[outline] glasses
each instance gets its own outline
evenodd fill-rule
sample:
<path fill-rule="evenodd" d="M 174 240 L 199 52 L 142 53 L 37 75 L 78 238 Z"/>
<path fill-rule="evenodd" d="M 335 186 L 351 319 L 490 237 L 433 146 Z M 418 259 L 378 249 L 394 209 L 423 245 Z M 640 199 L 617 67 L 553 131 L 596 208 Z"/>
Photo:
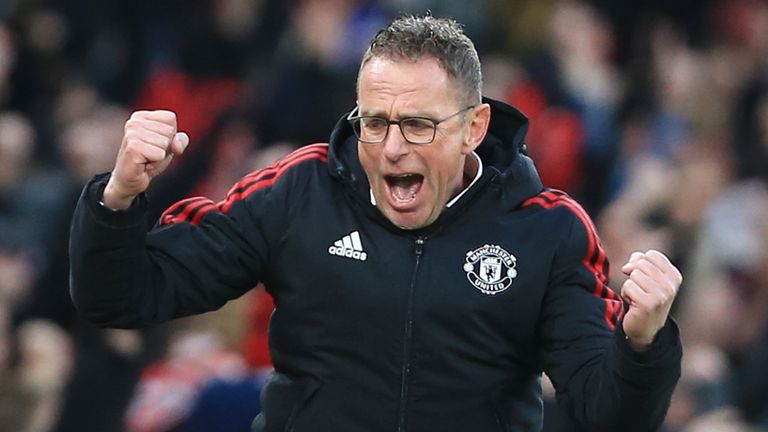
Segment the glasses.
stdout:
<path fill-rule="evenodd" d="M 347 119 L 351 125 L 356 136 L 360 142 L 373 144 L 385 142 L 391 125 L 397 124 L 401 133 L 406 141 L 413 144 L 426 144 L 430 143 L 434 140 L 436 133 L 436 129 L 438 125 L 475 107 L 475 105 L 471 105 L 452 114 L 440 120 L 436 120 L 426 117 L 405 117 L 398 120 L 391 120 L 383 117 L 375 116 L 358 116 L 354 115 L 359 111 L 359 105 L 350 113 Z"/>

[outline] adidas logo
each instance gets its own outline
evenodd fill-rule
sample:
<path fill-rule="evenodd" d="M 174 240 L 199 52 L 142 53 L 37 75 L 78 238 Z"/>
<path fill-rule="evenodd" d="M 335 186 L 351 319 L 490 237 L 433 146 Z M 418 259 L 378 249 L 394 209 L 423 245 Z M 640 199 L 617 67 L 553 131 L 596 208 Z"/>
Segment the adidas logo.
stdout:
<path fill-rule="evenodd" d="M 334 244 L 328 247 L 328 253 L 332 255 L 355 259 L 361 261 L 367 261 L 367 253 L 363 250 L 359 232 L 355 231 L 334 242 Z"/>

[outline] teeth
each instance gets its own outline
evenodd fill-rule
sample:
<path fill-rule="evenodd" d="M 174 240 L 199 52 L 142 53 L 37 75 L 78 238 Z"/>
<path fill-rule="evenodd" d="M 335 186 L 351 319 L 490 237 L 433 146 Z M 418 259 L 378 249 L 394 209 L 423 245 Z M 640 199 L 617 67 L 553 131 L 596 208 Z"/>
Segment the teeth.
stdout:
<path fill-rule="evenodd" d="M 417 181 L 423 178 L 419 174 L 411 173 L 405 173 L 396 175 L 392 174 L 386 176 L 390 191 L 393 197 L 397 202 L 404 203 L 410 202 L 416 200 L 420 187 Z"/>

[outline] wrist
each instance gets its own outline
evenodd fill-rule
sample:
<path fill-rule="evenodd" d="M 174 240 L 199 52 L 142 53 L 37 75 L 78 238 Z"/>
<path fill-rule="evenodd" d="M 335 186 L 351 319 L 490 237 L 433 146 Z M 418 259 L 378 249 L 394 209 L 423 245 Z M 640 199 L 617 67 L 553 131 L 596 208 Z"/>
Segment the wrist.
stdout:
<path fill-rule="evenodd" d="M 133 194 L 134 195 L 121 193 L 113 183 L 113 179 L 111 178 L 104 189 L 99 203 L 110 210 L 126 210 L 131 206 L 137 195 Z"/>
<path fill-rule="evenodd" d="M 653 347 L 659 338 L 659 336 L 665 326 L 665 324 L 651 332 L 646 331 L 638 333 L 639 332 L 627 332 L 627 328 L 623 320 L 621 323 L 621 332 L 626 343 L 631 350 L 638 353 L 647 351 Z"/>
<path fill-rule="evenodd" d="M 633 334 L 633 332 L 628 332 L 624 321 L 622 321 L 621 326 L 625 341 L 632 350 L 636 352 L 642 352 L 648 350 L 653 343 L 660 329 L 658 329 L 652 333 Z"/>
<path fill-rule="evenodd" d="M 635 338 L 630 337 L 625 335 L 626 340 L 631 349 L 636 352 L 643 352 L 647 350 L 653 343 L 653 339 L 647 340 Z"/>
<path fill-rule="evenodd" d="M 622 325 L 617 326 L 615 334 L 619 350 L 634 361 L 640 363 L 651 363 L 656 361 L 670 351 L 676 349 L 673 347 L 680 345 L 679 332 L 676 325 L 670 317 L 663 328 L 658 331 L 651 344 L 642 351 L 635 350 L 630 344 L 630 340 L 625 333 Z"/>

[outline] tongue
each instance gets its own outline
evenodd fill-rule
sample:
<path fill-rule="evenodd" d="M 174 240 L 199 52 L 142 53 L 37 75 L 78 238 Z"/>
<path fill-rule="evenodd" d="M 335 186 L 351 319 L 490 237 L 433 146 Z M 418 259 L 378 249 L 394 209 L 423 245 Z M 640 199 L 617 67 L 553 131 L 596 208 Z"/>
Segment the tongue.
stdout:
<path fill-rule="evenodd" d="M 414 199 L 421 186 L 421 178 L 418 176 L 409 176 L 407 177 L 391 178 L 390 184 L 390 188 L 394 197 L 399 201 L 410 201 Z"/>

